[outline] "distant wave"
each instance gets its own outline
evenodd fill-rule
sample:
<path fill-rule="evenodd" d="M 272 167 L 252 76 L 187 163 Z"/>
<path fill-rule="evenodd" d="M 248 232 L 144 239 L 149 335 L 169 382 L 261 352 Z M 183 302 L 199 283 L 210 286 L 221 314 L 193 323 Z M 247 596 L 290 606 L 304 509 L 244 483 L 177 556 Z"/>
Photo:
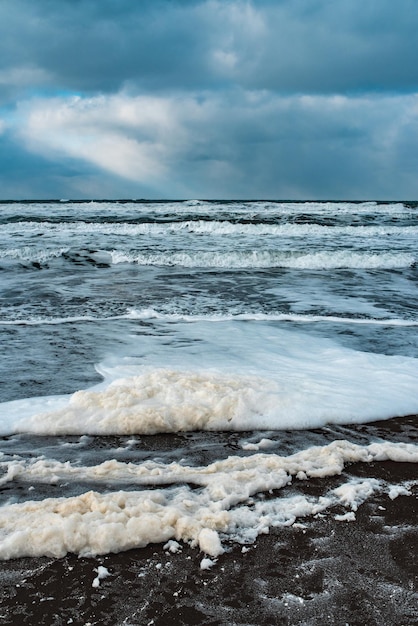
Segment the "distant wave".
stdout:
<path fill-rule="evenodd" d="M 2 225 L 24 222 L 60 224 L 82 221 L 99 224 L 112 223 L 172 222 L 201 219 L 209 221 L 218 220 L 242 220 L 260 223 L 264 221 L 318 222 L 328 225 L 349 219 L 354 224 L 357 215 L 364 221 L 370 220 L 375 222 L 410 219 L 416 221 L 418 215 L 416 202 L 409 205 L 401 202 L 393 203 L 363 202 L 288 202 L 266 201 L 217 201 L 119 202 L 115 201 L 59 202 L 43 203 L 2 203 L 0 221 Z"/>
<path fill-rule="evenodd" d="M 328 237 L 339 235 L 354 237 L 370 237 L 391 236 L 418 237 L 418 226 L 365 225 L 357 226 L 348 225 L 340 226 L 334 226 L 311 223 L 283 223 L 279 224 L 261 223 L 238 223 L 227 220 L 193 220 L 166 222 L 121 223 L 115 222 L 100 223 L 92 222 L 35 222 L 31 221 L 25 222 L 10 223 L 2 226 L 3 232 L 11 235 L 15 233 L 36 234 L 92 234 L 130 236 L 134 237 L 142 235 L 155 236 L 164 236 L 168 234 L 177 234 L 188 233 L 218 236 L 231 236 L 235 235 L 256 236 L 271 235 L 269 236 L 302 237 L 312 236 L 321 237 Z"/>
<path fill-rule="evenodd" d="M 175 266 L 193 268 L 240 269 L 291 268 L 305 270 L 350 269 L 393 269 L 410 267 L 417 261 L 412 254 L 392 252 L 353 252 L 349 250 L 323 251 L 308 253 L 292 251 L 252 250 L 228 252 L 216 251 L 183 251 L 168 253 L 115 250 L 110 251 L 102 250 L 72 249 L 68 247 L 39 249 L 26 246 L 0 252 L 0 259 L 11 259 L 22 263 L 43 265 L 60 258 L 70 263 L 103 266 L 126 263 L 147 266 Z"/>
<path fill-rule="evenodd" d="M 161 312 L 151 308 L 129 309 L 124 313 L 118 315 L 98 316 L 86 315 L 50 318 L 46 317 L 42 318 L 38 317 L 34 318 L 0 320 L 0 325 L 8 326 L 31 325 L 29 326 L 70 324 L 75 323 L 105 322 L 115 320 L 154 320 L 188 322 L 205 322 L 248 321 L 279 321 L 299 323 L 303 324 L 310 323 L 362 324 L 388 326 L 418 326 L 418 320 L 411 320 L 399 318 L 386 318 L 354 317 L 331 315 L 300 314 L 273 312 L 269 313 L 261 312 L 236 313 L 200 314 L 177 312 Z"/>

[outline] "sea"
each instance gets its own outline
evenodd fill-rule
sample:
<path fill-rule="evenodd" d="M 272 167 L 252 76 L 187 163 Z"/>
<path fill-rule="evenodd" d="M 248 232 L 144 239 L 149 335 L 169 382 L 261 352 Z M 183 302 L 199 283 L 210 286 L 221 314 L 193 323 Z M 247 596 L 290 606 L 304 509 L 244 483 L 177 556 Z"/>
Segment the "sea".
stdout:
<path fill-rule="evenodd" d="M 199 575 L 220 576 L 223 561 L 232 553 L 243 560 L 262 537 L 275 532 L 303 532 L 314 520 L 330 519 L 335 527 L 353 528 L 366 503 L 378 498 L 374 518 L 390 503 L 416 503 L 418 471 L 418 202 L 168 201 L 57 201 L 0 202 L 0 558 L 4 563 L 22 559 L 100 559 L 92 584 L 98 590 L 112 580 L 110 555 L 152 549 L 173 559 L 188 550 Z M 307 597 L 293 595 L 279 601 L 302 608 Z M 403 607 L 418 599 L 410 591 Z M 377 468 L 397 466 L 390 475 Z M 218 623 L 245 623 L 223 617 Z"/>

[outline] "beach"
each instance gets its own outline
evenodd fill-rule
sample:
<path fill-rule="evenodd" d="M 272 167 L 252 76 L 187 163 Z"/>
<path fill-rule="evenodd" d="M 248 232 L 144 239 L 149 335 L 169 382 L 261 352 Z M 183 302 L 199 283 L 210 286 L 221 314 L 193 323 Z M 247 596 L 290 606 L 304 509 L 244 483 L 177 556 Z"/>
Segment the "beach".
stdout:
<path fill-rule="evenodd" d="M 185 544 L 152 544 L 144 548 L 92 558 L 79 557 L 69 554 L 63 558 L 21 558 L 3 562 L 0 575 L 2 623 L 7 624 L 146 624 L 201 625 L 258 624 L 340 624 L 413 625 L 418 620 L 416 550 L 418 535 L 416 523 L 417 509 L 416 464 L 388 462 L 351 465 L 344 474 L 351 477 L 373 478 L 397 484 L 409 481 L 415 484 L 409 495 L 399 495 L 393 499 L 386 493 L 376 494 L 360 506 L 351 521 L 336 521 L 336 516 L 346 514 L 346 509 L 340 505 L 316 516 L 302 518 L 292 525 L 273 528 L 266 534 L 261 534 L 254 543 L 244 546 L 231 544 L 209 569 L 202 569 L 203 553 Z M 342 477 L 303 481 L 295 488 L 306 495 L 319 496 L 341 483 Z M 417 437 L 416 418 L 393 420 L 395 438 L 402 441 Z M 95 587 L 99 568 L 106 568 L 105 575 Z M 175 443 L 168 438 L 164 443 L 166 448 Z M 388 425 L 381 422 L 378 427 L 382 430 Z M 49 496 L 58 489 L 49 487 Z"/>
<path fill-rule="evenodd" d="M 2 203 L 0 234 L 2 378 L 0 413 L 0 621 L 5 624 L 190 624 L 413 625 L 418 621 L 416 548 L 417 544 L 418 432 L 417 247 L 418 215 L 415 203 L 222 201 L 149 202 L 52 202 Z"/>

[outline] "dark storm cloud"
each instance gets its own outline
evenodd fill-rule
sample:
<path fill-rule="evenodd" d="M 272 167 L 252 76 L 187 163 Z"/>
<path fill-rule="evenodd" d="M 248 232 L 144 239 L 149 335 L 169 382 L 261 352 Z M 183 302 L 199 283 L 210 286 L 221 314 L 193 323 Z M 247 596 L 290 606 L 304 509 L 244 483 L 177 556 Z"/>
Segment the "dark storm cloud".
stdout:
<path fill-rule="evenodd" d="M 190 4 L 193 15 L 195 3 L 147 1 L 137 2 L 98 0 L 52 2 L 44 0 L 35 3 L 24 0 L 0 4 L 0 61 L 5 78 L 4 84 L 7 88 L 7 73 L 12 67 L 17 74 L 19 68 L 44 74 L 44 80 L 38 83 L 49 89 L 52 85 L 59 89 L 87 92 L 102 91 L 115 91 L 127 82 L 140 85 L 148 83 L 161 87 L 187 85 L 189 78 L 193 82 L 199 82 L 199 75 L 206 83 L 207 77 L 202 75 L 202 60 L 204 56 L 204 34 L 195 28 L 194 20 L 187 10 Z"/>
<path fill-rule="evenodd" d="M 416 0 L 406 0 L 396 3 L 391 0 L 335 0 L 311 0 L 235 2 L 227 1 L 133 0 L 62 0 L 58 2 L 51 0 L 0 2 L 0 59 L 3 84 L 7 90 L 7 76 L 17 79 L 17 87 L 22 87 L 26 70 L 29 88 L 34 86 L 34 78 L 29 72 L 38 73 L 38 86 L 83 92 L 114 92 L 127 84 L 138 89 L 185 89 L 220 88 L 229 82 L 250 89 L 267 89 L 302 93 L 343 92 L 367 90 L 415 90 L 418 86 L 418 37 L 418 8 Z"/>
<path fill-rule="evenodd" d="M 414 197 L 417 188 L 415 172 L 409 164 L 415 162 L 418 139 L 418 99 L 416 95 L 379 97 L 307 96 L 284 97 L 269 93 L 258 94 L 236 90 L 230 93 L 180 96 L 129 96 L 122 94 L 87 99 L 79 98 L 40 99 L 21 106 L 19 110 L 21 140 L 30 150 L 57 160 L 73 158 L 125 179 L 132 189 L 148 187 L 149 197 L 198 197 L 344 198 L 397 198 Z"/>
<path fill-rule="evenodd" d="M 0 1 L 0 179 L 0 196 L 143 197 L 409 198 L 418 197 L 418 98 L 418 3 L 414 0 L 255 0 L 4 0 Z"/>

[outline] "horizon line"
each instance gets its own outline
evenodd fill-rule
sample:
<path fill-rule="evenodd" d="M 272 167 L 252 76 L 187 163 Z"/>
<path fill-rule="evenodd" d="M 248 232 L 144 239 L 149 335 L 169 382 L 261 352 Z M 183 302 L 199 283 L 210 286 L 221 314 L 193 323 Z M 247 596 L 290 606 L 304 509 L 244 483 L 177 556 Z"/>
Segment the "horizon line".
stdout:
<path fill-rule="evenodd" d="M 0 204 L 27 203 L 89 203 L 93 202 L 102 203 L 110 202 L 121 203 L 153 203 L 170 202 L 175 203 L 194 202 L 225 203 L 248 202 L 299 203 L 307 203 L 311 202 L 320 203 L 325 203 L 329 202 L 338 203 L 361 203 L 374 202 L 382 204 L 397 203 L 417 203 L 418 200 L 406 199 L 390 199 L 368 198 L 359 199 L 341 198 L 330 198 L 320 199 L 310 198 L 306 199 L 276 198 L 168 198 L 125 198 L 120 198 L 18 198 L 0 199 Z"/>

